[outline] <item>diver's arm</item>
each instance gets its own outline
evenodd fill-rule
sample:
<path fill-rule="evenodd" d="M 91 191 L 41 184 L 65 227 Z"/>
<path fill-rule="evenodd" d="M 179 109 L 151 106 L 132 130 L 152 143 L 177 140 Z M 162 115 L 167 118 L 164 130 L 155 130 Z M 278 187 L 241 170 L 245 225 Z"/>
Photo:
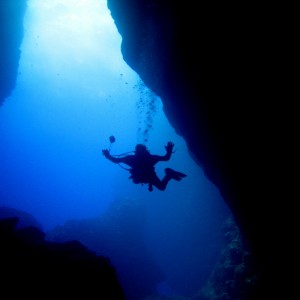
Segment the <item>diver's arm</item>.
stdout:
<path fill-rule="evenodd" d="M 155 158 L 156 156 L 157 161 L 168 161 L 170 159 L 173 152 L 174 143 L 171 142 L 167 142 L 169 143 L 165 146 L 166 152 L 167 153 L 163 156 L 156 155 Z"/>
<path fill-rule="evenodd" d="M 168 160 L 169 160 L 173 152 L 174 144 L 173 142 L 168 142 L 166 146 L 165 145 L 166 152 L 165 159 Z"/>
<path fill-rule="evenodd" d="M 109 150 L 105 149 L 106 150 L 102 150 L 102 152 L 105 157 L 106 158 L 112 162 L 115 163 L 120 163 L 124 162 L 124 157 L 117 157 L 110 155 Z"/>

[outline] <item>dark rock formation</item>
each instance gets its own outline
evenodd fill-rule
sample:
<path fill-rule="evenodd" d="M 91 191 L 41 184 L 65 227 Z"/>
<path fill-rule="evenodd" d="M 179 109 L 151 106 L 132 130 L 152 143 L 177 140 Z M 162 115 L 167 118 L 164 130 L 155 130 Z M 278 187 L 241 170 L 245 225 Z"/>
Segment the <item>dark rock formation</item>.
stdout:
<path fill-rule="evenodd" d="M 216 184 L 234 214 L 237 224 L 241 229 L 262 273 L 259 295 L 269 297 L 274 290 L 274 286 L 282 286 L 284 278 L 282 268 L 285 263 L 286 248 L 278 242 L 277 229 L 286 225 L 279 217 L 283 208 L 275 199 L 284 199 L 283 178 L 279 164 L 275 164 L 275 157 L 287 158 L 282 150 L 287 140 L 285 134 L 286 113 L 290 109 L 289 104 L 282 106 L 282 99 L 289 102 L 288 91 L 284 89 L 282 62 L 277 46 L 282 36 L 275 15 L 269 6 L 206 1 L 192 2 L 145 0 L 108 0 L 109 9 L 122 38 L 122 51 L 124 59 L 141 77 L 145 84 L 161 97 L 166 115 L 178 134 L 183 136 L 193 157 L 203 168 L 209 179 Z"/>
<path fill-rule="evenodd" d="M 26 212 L 18 209 L 16 209 L 9 207 L 0 206 L 0 219 L 10 218 L 13 217 L 17 217 L 19 221 L 18 222 L 15 227 L 17 229 L 30 226 L 33 226 L 41 230 L 43 229 L 42 226 L 33 216 Z"/>
<path fill-rule="evenodd" d="M 10 95 L 15 86 L 19 62 L 20 54 L 20 46 L 22 41 L 23 35 L 23 19 L 26 8 L 27 0 L 1 0 L 0 5 L 0 77 L 0 106 L 5 99 Z"/>
<path fill-rule="evenodd" d="M 223 226 L 223 232 L 226 239 L 224 247 L 218 262 L 209 279 L 206 286 L 200 291 L 198 300 L 216 300 L 239 299 L 260 299 L 257 290 L 257 285 L 260 281 L 260 277 L 261 275 L 257 269 L 253 260 L 252 254 L 247 248 L 243 240 L 244 237 L 241 234 L 239 229 L 230 216 Z"/>
<path fill-rule="evenodd" d="M 115 271 L 108 258 L 96 255 L 79 242 L 73 241 L 62 243 L 49 242 L 44 239 L 44 233 L 37 228 L 32 226 L 15 229 L 18 219 L 17 217 L 0 220 L 0 255 L 1 291 L 4 295 L 8 295 L 12 298 L 21 298 L 40 299 L 45 297 L 54 299 L 58 296 L 64 298 L 74 298 L 121 300 L 125 299 Z"/>

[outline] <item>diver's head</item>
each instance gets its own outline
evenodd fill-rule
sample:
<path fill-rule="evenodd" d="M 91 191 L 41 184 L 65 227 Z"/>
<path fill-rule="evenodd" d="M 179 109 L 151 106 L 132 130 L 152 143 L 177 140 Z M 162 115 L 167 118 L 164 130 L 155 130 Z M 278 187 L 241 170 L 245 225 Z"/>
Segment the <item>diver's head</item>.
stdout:
<path fill-rule="evenodd" d="M 149 152 L 146 146 L 142 144 L 137 144 L 135 148 L 135 152 L 136 154 L 140 154 L 149 153 Z"/>

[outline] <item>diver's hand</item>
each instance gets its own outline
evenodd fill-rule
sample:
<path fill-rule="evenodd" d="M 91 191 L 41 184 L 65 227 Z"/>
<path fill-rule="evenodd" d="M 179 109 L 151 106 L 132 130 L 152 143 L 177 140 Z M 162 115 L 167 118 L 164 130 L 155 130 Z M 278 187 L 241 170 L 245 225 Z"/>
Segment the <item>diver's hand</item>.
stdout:
<path fill-rule="evenodd" d="M 168 142 L 166 146 L 165 147 L 165 148 L 167 152 L 168 153 L 172 153 L 173 151 L 174 143 L 170 142 Z"/>
<path fill-rule="evenodd" d="M 102 151 L 103 154 L 107 159 L 110 155 L 109 150 L 105 149 L 103 150 Z"/>

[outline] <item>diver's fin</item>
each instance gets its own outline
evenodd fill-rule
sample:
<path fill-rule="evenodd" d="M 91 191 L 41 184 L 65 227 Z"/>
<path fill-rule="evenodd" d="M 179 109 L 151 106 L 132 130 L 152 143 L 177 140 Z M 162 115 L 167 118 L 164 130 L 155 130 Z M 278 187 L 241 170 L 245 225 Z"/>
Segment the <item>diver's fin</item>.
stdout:
<path fill-rule="evenodd" d="M 186 174 L 176 171 L 170 168 L 166 168 L 165 170 L 165 174 L 168 176 L 169 176 L 173 179 L 177 181 L 179 181 L 183 178 L 187 176 Z"/>

